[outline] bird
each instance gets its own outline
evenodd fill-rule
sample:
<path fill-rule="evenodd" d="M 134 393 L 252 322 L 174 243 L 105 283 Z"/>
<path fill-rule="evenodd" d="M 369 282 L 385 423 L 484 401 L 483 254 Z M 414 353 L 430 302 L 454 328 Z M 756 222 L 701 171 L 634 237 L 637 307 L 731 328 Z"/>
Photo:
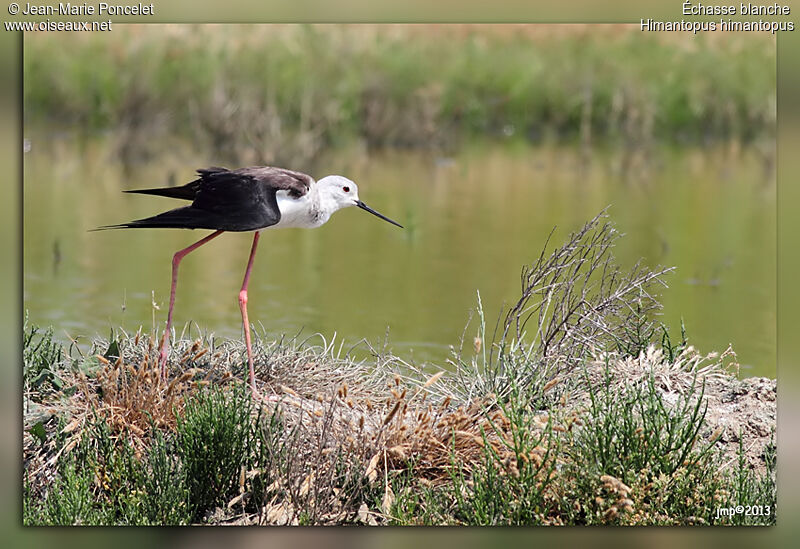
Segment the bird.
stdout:
<path fill-rule="evenodd" d="M 330 175 L 316 181 L 305 173 L 272 166 L 256 166 L 231 170 L 221 167 L 212 167 L 196 170 L 198 178 L 182 186 L 125 190 L 126 193 L 153 195 L 190 201 L 191 205 L 175 208 L 153 216 L 124 223 L 102 226 L 96 230 L 132 228 L 162 228 L 207 229 L 213 232 L 174 254 L 172 261 L 172 274 L 167 321 L 159 352 L 159 369 L 162 380 L 166 380 L 167 374 L 166 364 L 170 346 L 170 338 L 180 262 L 188 254 L 226 232 L 254 232 L 251 249 L 238 299 L 241 314 L 248 360 L 249 384 L 253 394 L 257 396 L 249 321 L 247 312 L 248 286 L 261 232 L 267 229 L 296 228 L 316 228 L 324 225 L 337 210 L 353 206 L 360 208 L 398 227 L 403 226 L 373 209 L 360 200 L 356 183 L 344 176 Z"/>

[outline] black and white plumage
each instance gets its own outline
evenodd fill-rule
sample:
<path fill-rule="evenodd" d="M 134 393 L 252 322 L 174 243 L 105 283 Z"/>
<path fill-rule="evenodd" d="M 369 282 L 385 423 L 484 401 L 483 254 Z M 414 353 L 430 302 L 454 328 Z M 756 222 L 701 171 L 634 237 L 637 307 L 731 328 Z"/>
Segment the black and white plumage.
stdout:
<path fill-rule="evenodd" d="M 166 328 L 161 346 L 159 362 L 162 379 L 166 379 L 166 365 L 177 283 L 177 275 L 180 262 L 187 254 L 225 232 L 255 231 L 253 242 L 239 298 L 247 350 L 251 390 L 256 394 L 253 360 L 247 311 L 247 289 L 260 234 L 263 229 L 294 227 L 314 228 L 326 223 L 332 214 L 345 207 L 357 206 L 390 223 L 402 228 L 399 224 L 365 205 L 359 198 L 357 185 L 345 177 L 334 175 L 325 177 L 318 181 L 303 173 L 281 168 L 264 166 L 232 170 L 216 167 L 197 170 L 199 178 L 183 186 L 124 191 L 130 193 L 147 194 L 192 201 L 190 205 L 176 208 L 150 217 L 116 225 L 103 226 L 99 229 L 136 228 L 166 228 L 207 229 L 215 231 L 192 245 L 177 252 L 173 258 L 169 309 Z"/>
<path fill-rule="evenodd" d="M 357 187 L 354 182 L 341 176 L 328 176 L 317 182 L 307 174 L 281 168 L 263 166 L 232 170 L 216 167 L 197 170 L 199 178 L 183 186 L 124 191 L 129 193 L 148 194 L 192 201 L 191 205 L 178 208 L 147 218 L 100 228 L 171 228 L 206 229 L 239 232 L 259 230 L 267 228 L 300 227 L 313 228 L 325 223 L 336 210 L 349 206 L 357 206 L 397 226 L 403 227 L 368 207 L 359 200 Z"/>

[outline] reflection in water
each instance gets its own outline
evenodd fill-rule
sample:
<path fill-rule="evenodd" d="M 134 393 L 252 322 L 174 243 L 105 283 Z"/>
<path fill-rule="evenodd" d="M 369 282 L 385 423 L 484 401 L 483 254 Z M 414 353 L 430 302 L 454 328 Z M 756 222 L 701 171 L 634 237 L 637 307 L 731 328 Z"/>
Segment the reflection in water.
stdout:
<path fill-rule="evenodd" d="M 620 159 L 595 152 L 587 166 L 572 149 L 510 146 L 466 150 L 453 159 L 437 159 L 417 153 L 385 153 L 367 157 L 338 155 L 320 163 L 317 178 L 336 172 L 356 180 L 365 201 L 407 227 L 403 232 L 354 209 L 338 213 L 325 227 L 314 231 L 295 229 L 264 233 L 250 284 L 250 319 L 270 336 L 321 333 L 355 343 L 363 337 L 380 346 L 388 327 L 390 347 L 406 358 L 443 364 L 451 345 L 457 344 L 479 289 L 488 319 L 493 319 L 503 305 L 517 299 L 520 266 L 535 259 L 554 225 L 556 244 L 607 205 L 611 219 L 625 235 L 615 252 L 619 263 L 628 268 L 640 258 L 648 265 L 676 265 L 663 294 L 664 320 L 677 335 L 682 318 L 691 342 L 702 351 L 721 350 L 732 342 L 747 375 L 775 376 L 775 188 L 755 153 L 747 150 L 734 156 L 727 150 L 661 150 L 654 153 L 647 170 L 634 176 L 622 173 Z M 178 204 L 168 199 L 125 195 L 121 189 L 161 186 L 160 174 L 175 172 L 179 184 L 192 178 L 194 169 L 217 161 L 173 154 L 124 175 L 102 142 L 78 144 L 32 137 L 36 145 L 25 157 L 24 305 L 35 323 L 55 326 L 57 333 L 88 338 L 117 326 L 129 331 L 165 324 L 172 253 L 205 235 L 205 231 L 161 230 L 86 232 L 101 225 L 144 217 Z M 178 333 L 184 327 L 239 338 L 241 327 L 236 295 L 249 249 L 250 235 L 231 233 L 191 254 L 182 262 L 175 317 Z"/>

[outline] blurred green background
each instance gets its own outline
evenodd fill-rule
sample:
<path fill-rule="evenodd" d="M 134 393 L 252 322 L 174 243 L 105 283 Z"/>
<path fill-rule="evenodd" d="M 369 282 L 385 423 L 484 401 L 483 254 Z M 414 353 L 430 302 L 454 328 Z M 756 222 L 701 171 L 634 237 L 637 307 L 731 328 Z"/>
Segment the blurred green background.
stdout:
<path fill-rule="evenodd" d="M 797 413 L 791 397 L 796 393 L 796 378 L 791 365 L 797 362 L 796 317 L 792 312 L 797 304 L 797 288 L 791 284 L 798 272 L 795 253 L 796 217 L 792 213 L 797 202 L 796 186 L 778 185 L 778 232 L 779 256 L 778 273 L 779 363 L 781 367 L 781 418 L 779 451 L 782 483 L 778 493 L 783 506 L 782 518 L 798 507 L 792 494 L 796 449 L 793 442 Z M 446 4 L 421 6 L 414 3 L 374 6 L 355 1 L 336 6 L 309 4 L 296 5 L 244 2 L 228 2 L 224 14 L 210 4 L 175 2 L 164 7 L 157 3 L 157 12 L 173 20 L 230 20 L 241 21 L 301 19 L 330 20 L 424 20 L 450 18 Z M 488 5 L 458 3 L 460 18 L 476 20 L 520 20 L 560 21 L 577 18 L 598 21 L 619 20 L 638 21 L 638 17 L 675 18 L 680 7 L 671 2 L 654 3 L 645 9 L 639 3 L 619 2 L 601 7 L 594 3 L 581 2 L 544 6 L 540 3 L 499 2 Z M 779 133 L 778 181 L 787 181 L 790 174 L 797 173 L 797 155 L 792 153 L 800 142 L 798 131 L 797 72 L 790 69 L 798 64 L 796 32 L 778 37 L 779 103 L 778 129 Z M 18 145 L 23 137 L 18 134 L 16 87 L 3 88 L 5 152 L 9 154 L 7 165 L 12 167 L 9 179 L 14 179 L 14 166 L 19 166 Z M 453 530 L 441 533 L 448 536 L 447 542 L 472 542 L 476 545 L 495 544 L 500 541 L 520 542 L 536 533 L 492 532 L 480 537 L 477 532 L 463 532 L 460 538 Z M 11 265 L 3 274 L 8 283 L 3 297 L 11 312 L 7 317 L 8 334 L 18 333 L 21 312 L 13 303 L 19 303 L 17 273 Z M 20 257 L 15 242 L 20 214 L 16 192 L 12 192 L 4 204 L 9 230 L 4 232 L 4 249 L 9 250 L 12 258 Z M 639 544 L 690 542 L 689 533 L 657 532 L 650 530 L 627 540 Z M 20 59 L 21 42 L 7 32 L 3 38 L 4 69 L 13 76 Z M 395 532 L 361 541 L 371 544 L 385 541 L 398 546 L 417 539 Z M 720 544 L 745 546 L 763 542 L 763 536 L 757 539 L 738 530 L 735 539 L 718 540 Z M 10 488 L 9 510 L 16 509 L 18 484 L 16 477 L 2 479 Z M 11 350 L 8 364 L 18 363 L 17 338 L 10 336 L 4 348 Z M 16 431 L 11 425 L 20 412 L 12 406 L 7 411 L 8 433 Z M 17 396 L 18 379 L 15 375 L 5 386 L 8 396 Z M 607 532 L 606 543 L 619 544 L 618 532 Z M 705 545 L 712 543 L 717 532 L 708 532 L 701 542 Z M 602 534 L 595 530 L 591 535 L 593 541 L 604 541 Z M 789 524 L 780 539 L 788 539 L 793 529 Z M 9 466 L 18 459 L 13 455 L 3 455 Z M 19 522 L 15 511 L 10 511 L 8 522 Z M 262 538 L 249 536 L 243 543 L 257 543 Z M 322 540 L 306 538 L 302 542 L 314 545 Z M 288 539 L 272 536 L 273 543 L 278 544 Z M 335 542 L 330 533 L 326 533 L 325 543 Z M 429 531 L 424 534 L 429 537 L 437 534 Z M 15 402 L 14 398 L 7 398 L 8 404 Z M 40 542 L 47 539 L 36 535 Z"/>

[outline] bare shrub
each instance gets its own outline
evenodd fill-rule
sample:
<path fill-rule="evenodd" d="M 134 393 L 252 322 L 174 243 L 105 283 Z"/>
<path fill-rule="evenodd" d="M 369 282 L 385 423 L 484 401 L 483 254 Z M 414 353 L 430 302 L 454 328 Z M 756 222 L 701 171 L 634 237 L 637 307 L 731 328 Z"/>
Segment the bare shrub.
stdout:
<path fill-rule="evenodd" d="M 657 286 L 667 287 L 662 277 L 673 268 L 649 269 L 640 262 L 625 272 L 614 262 L 613 247 L 621 235 L 606 218 L 605 209 L 566 239 L 566 243 L 547 254 L 550 236 L 536 261 L 522 268 L 520 297 L 504 316 L 499 317 L 490 344 L 486 344 L 486 329 L 480 297 L 478 305 L 479 331 L 475 344 L 477 358 L 468 363 L 462 359 L 463 342 L 451 362 L 455 367 L 466 395 L 495 393 L 501 396 L 507 393 L 512 381 L 522 386 L 543 385 L 561 374 L 567 373 L 586 360 L 591 350 L 642 343 L 642 347 L 630 350 L 635 355 L 646 347 L 645 337 L 638 343 L 636 334 L 653 334 L 654 324 L 649 315 L 661 307 L 652 289 Z"/>

